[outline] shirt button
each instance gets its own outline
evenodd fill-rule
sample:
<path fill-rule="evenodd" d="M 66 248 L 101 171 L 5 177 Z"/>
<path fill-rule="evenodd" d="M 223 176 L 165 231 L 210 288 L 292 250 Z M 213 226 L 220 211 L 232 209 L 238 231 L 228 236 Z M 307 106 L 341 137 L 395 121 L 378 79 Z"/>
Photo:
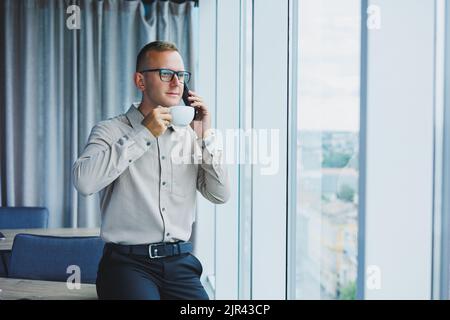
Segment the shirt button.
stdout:
<path fill-rule="evenodd" d="M 170 233 L 168 233 L 165 235 L 169 237 L 170 235 Z"/>
<path fill-rule="evenodd" d="M 161 159 L 164 160 L 165 158 L 165 156 L 162 156 Z"/>
<path fill-rule="evenodd" d="M 129 162 L 130 163 L 133 161 L 130 159 Z"/>
<path fill-rule="evenodd" d="M 151 142 L 147 142 L 146 145 L 149 146 L 151 145 Z"/>
<path fill-rule="evenodd" d="M 162 211 L 165 211 L 165 208 L 162 208 Z"/>
<path fill-rule="evenodd" d="M 165 184 L 166 186 L 166 182 L 162 182 L 163 187 Z"/>

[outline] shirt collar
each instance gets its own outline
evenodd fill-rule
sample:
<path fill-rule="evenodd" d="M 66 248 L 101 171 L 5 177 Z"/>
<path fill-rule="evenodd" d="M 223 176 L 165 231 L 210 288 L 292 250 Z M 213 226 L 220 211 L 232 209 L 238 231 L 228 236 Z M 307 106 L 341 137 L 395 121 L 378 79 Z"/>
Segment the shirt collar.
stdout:
<path fill-rule="evenodd" d="M 126 113 L 126 117 L 127 117 L 130 123 L 133 128 L 138 128 L 144 118 L 143 114 L 138 110 L 139 104 L 138 102 L 134 102 L 136 103 L 132 103 L 132 104 Z M 180 128 L 176 126 L 170 125 L 167 127 L 170 128 L 174 131 L 176 132 L 180 130 Z"/>

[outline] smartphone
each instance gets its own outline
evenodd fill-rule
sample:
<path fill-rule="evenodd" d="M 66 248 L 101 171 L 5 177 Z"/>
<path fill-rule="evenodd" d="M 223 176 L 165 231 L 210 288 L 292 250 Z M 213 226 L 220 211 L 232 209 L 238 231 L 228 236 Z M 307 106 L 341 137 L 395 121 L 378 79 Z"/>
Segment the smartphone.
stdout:
<path fill-rule="evenodd" d="M 185 82 L 184 84 L 184 89 L 182 97 L 184 102 L 186 106 L 190 106 L 191 104 L 188 98 L 189 96 L 189 89 L 186 84 Z M 195 111 L 194 120 L 198 120 L 199 116 L 199 112 L 198 112 L 197 108 L 194 107 Z"/>

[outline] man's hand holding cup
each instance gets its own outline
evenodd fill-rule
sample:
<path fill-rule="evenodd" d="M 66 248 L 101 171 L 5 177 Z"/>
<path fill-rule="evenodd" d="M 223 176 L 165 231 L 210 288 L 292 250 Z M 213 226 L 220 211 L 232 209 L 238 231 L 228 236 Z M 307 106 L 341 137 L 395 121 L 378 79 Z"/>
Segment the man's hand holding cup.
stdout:
<path fill-rule="evenodd" d="M 168 108 L 159 106 L 155 108 L 143 119 L 142 124 L 151 132 L 154 137 L 157 137 L 163 134 L 167 129 L 167 128 L 171 123 L 172 117 Z"/>

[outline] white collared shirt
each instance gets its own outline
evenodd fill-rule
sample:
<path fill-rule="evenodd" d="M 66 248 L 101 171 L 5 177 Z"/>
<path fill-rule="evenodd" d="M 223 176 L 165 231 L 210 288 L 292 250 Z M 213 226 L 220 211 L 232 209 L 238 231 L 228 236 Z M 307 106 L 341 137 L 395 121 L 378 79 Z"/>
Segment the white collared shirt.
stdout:
<path fill-rule="evenodd" d="M 100 205 L 102 217 L 101 234 L 104 241 L 122 244 L 141 244 L 180 240 L 187 241 L 190 237 L 193 223 L 195 219 L 196 191 L 200 191 L 204 197 L 214 203 L 225 203 L 229 197 L 229 184 L 221 148 L 213 135 L 209 136 L 206 144 L 199 139 L 191 127 L 170 127 L 160 136 L 155 138 L 147 128 L 141 124 L 144 117 L 133 104 L 126 113 L 99 123 L 92 129 L 86 147 L 73 166 L 73 179 L 76 189 L 86 196 L 100 191 Z"/>

